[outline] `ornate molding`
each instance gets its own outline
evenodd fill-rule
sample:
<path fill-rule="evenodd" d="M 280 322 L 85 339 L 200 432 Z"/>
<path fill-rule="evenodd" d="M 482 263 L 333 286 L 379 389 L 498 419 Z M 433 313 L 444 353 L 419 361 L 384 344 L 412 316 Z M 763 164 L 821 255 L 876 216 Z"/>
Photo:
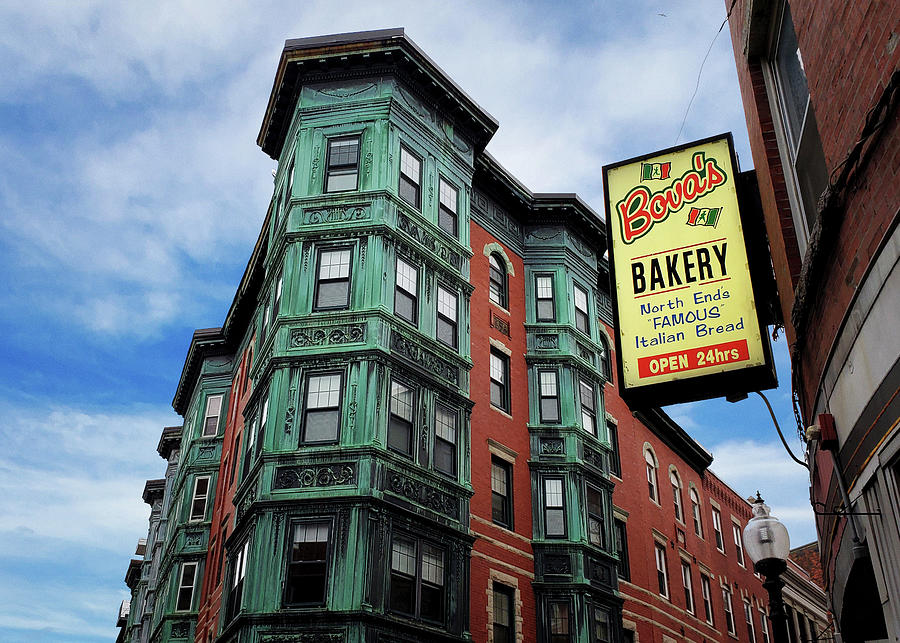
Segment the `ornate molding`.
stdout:
<path fill-rule="evenodd" d="M 360 343 L 365 341 L 366 327 L 364 323 L 332 327 L 327 326 L 295 328 L 291 329 L 290 338 L 290 348 L 303 348 L 313 346 L 320 346 L 353 343 Z"/>
<path fill-rule="evenodd" d="M 565 455 L 564 442 L 562 438 L 547 438 L 540 440 L 540 455 Z"/>
<path fill-rule="evenodd" d="M 199 447 L 197 459 L 199 460 L 210 459 L 214 456 L 216 448 L 212 446 Z"/>
<path fill-rule="evenodd" d="M 567 575 L 571 574 L 571 563 L 569 555 L 547 555 L 544 559 L 544 573 L 550 575 Z"/>
<path fill-rule="evenodd" d="M 356 206 L 337 206 L 329 208 L 324 208 L 305 210 L 302 215 L 302 224 L 314 225 L 326 223 L 344 223 L 362 220 L 366 220 L 371 218 L 371 211 L 368 207 Z"/>
<path fill-rule="evenodd" d="M 440 241 L 432 234 L 423 228 L 414 223 L 408 216 L 402 213 L 398 213 L 398 228 L 411 237 L 420 245 L 428 250 L 433 254 L 453 266 L 456 270 L 460 270 L 462 266 L 462 257 L 459 253 Z"/>
<path fill-rule="evenodd" d="M 555 334 L 537 334 L 535 337 L 535 348 L 538 350 L 559 350 L 559 335 Z"/>
<path fill-rule="evenodd" d="M 610 585 L 611 581 L 611 566 L 603 563 L 595 558 L 590 558 L 588 559 L 589 565 L 590 582 L 602 585 Z"/>
<path fill-rule="evenodd" d="M 602 454 L 585 446 L 584 451 L 584 456 L 583 458 L 585 462 L 601 470 L 605 471 L 604 464 L 604 458 Z"/>
<path fill-rule="evenodd" d="M 512 234 L 520 244 L 523 240 L 523 236 L 522 227 L 509 215 L 507 211 L 499 206 L 492 200 L 479 190 L 473 188 L 472 197 L 472 206 L 484 216 Z"/>
<path fill-rule="evenodd" d="M 311 467 L 278 467 L 274 475 L 273 489 L 288 489 L 350 485 L 355 484 L 356 471 L 354 463 L 337 463 Z"/>
<path fill-rule="evenodd" d="M 593 365 L 595 364 L 595 359 L 594 352 L 585 346 L 580 343 L 576 343 L 576 348 L 578 355 L 581 359 Z"/>
<path fill-rule="evenodd" d="M 190 631 L 190 622 L 174 622 L 171 627 L 171 638 L 188 638 Z"/>
<path fill-rule="evenodd" d="M 391 334 L 391 349 L 418 364 L 428 371 L 458 386 L 459 382 L 459 368 L 453 365 L 421 347 L 412 340 L 407 338 L 397 331 L 392 329 Z"/>
<path fill-rule="evenodd" d="M 509 321 L 506 320 L 497 315 L 494 311 L 491 311 L 490 316 L 490 326 L 508 337 L 511 337 L 510 325 Z"/>
<path fill-rule="evenodd" d="M 284 428 L 286 434 L 291 434 L 294 422 L 295 415 L 296 411 L 295 407 L 292 405 L 286 409 L 285 424 Z"/>
<path fill-rule="evenodd" d="M 329 97 L 341 99 L 341 100 L 359 95 L 377 87 L 375 83 L 370 83 L 360 88 L 337 88 L 319 89 L 313 90 L 318 93 Z"/>
<path fill-rule="evenodd" d="M 459 502 L 457 498 L 394 470 L 387 471 L 388 479 L 388 490 L 436 512 L 443 514 L 455 519 L 459 518 Z"/>
<path fill-rule="evenodd" d="M 569 237 L 571 244 L 578 253 L 585 257 L 591 262 L 594 260 L 594 253 L 587 244 L 583 242 L 580 238 L 573 234 L 570 234 Z"/>
<path fill-rule="evenodd" d="M 308 632 L 297 634 L 283 634 L 263 635 L 261 639 L 261 643 L 342 643 L 346 640 L 344 634 L 339 632 Z"/>
<path fill-rule="evenodd" d="M 184 538 L 184 542 L 186 547 L 196 547 L 201 545 L 203 540 L 203 532 L 192 531 L 190 532 L 186 532 Z"/>

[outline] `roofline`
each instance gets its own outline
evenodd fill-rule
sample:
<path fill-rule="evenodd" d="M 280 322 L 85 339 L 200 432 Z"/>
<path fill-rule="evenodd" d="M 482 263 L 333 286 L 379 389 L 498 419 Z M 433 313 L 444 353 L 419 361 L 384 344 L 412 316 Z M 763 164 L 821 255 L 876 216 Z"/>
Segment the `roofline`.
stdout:
<path fill-rule="evenodd" d="M 499 126 L 499 122 L 470 96 L 407 35 L 403 27 L 377 30 L 344 33 L 286 40 L 278 64 L 272 88 L 257 138 L 257 143 L 271 158 L 277 158 L 284 141 L 280 139 L 281 130 L 286 131 L 284 124 L 279 127 L 279 132 L 274 132 L 273 127 L 278 121 L 277 115 L 279 99 L 288 101 L 287 110 L 291 115 L 298 96 L 292 89 L 289 98 L 287 85 L 295 83 L 297 78 L 288 68 L 293 63 L 305 63 L 320 64 L 336 58 L 346 61 L 348 56 L 354 54 L 371 54 L 371 50 L 402 50 L 421 68 L 433 77 L 432 84 L 439 85 L 466 110 L 480 129 L 481 136 L 475 141 L 476 147 L 482 150 Z M 271 135 L 279 137 L 277 144 L 272 144 Z"/>
<path fill-rule="evenodd" d="M 635 417 L 651 430 L 663 443 L 674 451 L 693 469 L 700 474 L 709 471 L 709 467 L 713 460 L 713 456 L 701 445 L 696 441 L 660 407 L 650 407 L 633 412 Z"/>
<path fill-rule="evenodd" d="M 194 376 L 200 367 L 200 360 L 205 357 L 227 353 L 227 348 L 221 327 L 200 329 L 194 331 L 180 378 L 172 404 L 174 409 L 178 414 L 183 416 L 198 379 Z"/>

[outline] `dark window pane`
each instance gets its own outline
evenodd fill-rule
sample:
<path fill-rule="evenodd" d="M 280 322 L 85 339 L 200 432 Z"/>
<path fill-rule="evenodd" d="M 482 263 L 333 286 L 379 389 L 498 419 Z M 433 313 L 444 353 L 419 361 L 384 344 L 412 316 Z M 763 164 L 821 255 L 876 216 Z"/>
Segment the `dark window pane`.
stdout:
<path fill-rule="evenodd" d="M 490 389 L 491 397 L 491 403 L 495 406 L 499 408 L 504 408 L 503 391 L 503 387 L 499 384 L 492 381 Z"/>
<path fill-rule="evenodd" d="M 557 398 L 543 398 L 540 402 L 540 406 L 541 420 L 544 422 L 559 422 L 559 414 Z"/>
<path fill-rule="evenodd" d="M 437 339 L 446 344 L 456 349 L 457 341 L 457 329 L 456 325 L 449 322 L 442 317 L 439 316 L 437 320 Z"/>
<path fill-rule="evenodd" d="M 553 302 L 550 300 L 539 300 L 537 303 L 537 319 L 544 321 L 551 321 L 554 319 L 553 308 Z"/>
<path fill-rule="evenodd" d="M 412 323 L 416 323 L 416 303 L 415 299 L 404 291 L 398 288 L 395 292 L 395 313 L 400 317 Z"/>
<path fill-rule="evenodd" d="M 316 305 L 317 308 L 327 308 L 346 307 L 349 302 L 349 282 L 345 280 L 331 282 L 320 282 L 318 286 L 318 291 Z"/>
<path fill-rule="evenodd" d="M 438 223 L 439 227 L 455 237 L 457 234 L 457 215 L 442 207 L 439 210 Z"/>
<path fill-rule="evenodd" d="M 420 614 L 423 619 L 434 621 L 443 621 L 443 611 L 444 595 L 442 587 L 436 587 L 423 582 L 421 588 L 421 607 Z"/>
<path fill-rule="evenodd" d="M 399 196 L 413 206 L 418 207 L 419 205 L 419 190 L 418 185 L 411 181 L 404 175 L 401 174 L 399 185 Z"/>
<path fill-rule="evenodd" d="M 306 414 L 305 433 L 305 441 L 310 442 L 333 441 L 337 440 L 338 435 L 339 413 L 337 409 L 329 410 L 308 410 Z"/>
<path fill-rule="evenodd" d="M 388 433 L 388 446 L 393 449 L 410 455 L 412 451 L 411 443 L 412 425 L 392 414 L 391 416 Z"/>
<path fill-rule="evenodd" d="M 445 473 L 452 475 L 456 473 L 456 457 L 455 459 L 456 446 L 437 437 L 435 440 L 434 464 L 436 469 Z"/>
<path fill-rule="evenodd" d="M 564 509 L 559 509 L 549 508 L 545 510 L 546 516 L 546 535 L 556 537 L 565 535 L 565 530 Z"/>

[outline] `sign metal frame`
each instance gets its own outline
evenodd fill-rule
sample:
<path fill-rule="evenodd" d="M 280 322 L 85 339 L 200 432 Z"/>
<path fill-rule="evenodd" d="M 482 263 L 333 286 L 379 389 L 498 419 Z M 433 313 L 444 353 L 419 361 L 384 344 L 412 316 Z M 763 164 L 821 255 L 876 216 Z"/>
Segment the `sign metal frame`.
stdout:
<path fill-rule="evenodd" d="M 732 179 L 735 183 L 741 227 L 741 242 L 746 253 L 750 277 L 770 268 L 761 264 L 769 258 L 751 250 L 747 230 L 752 228 L 747 218 L 754 209 L 744 207 L 732 134 L 727 132 L 605 165 L 602 169 L 609 259 L 610 281 L 615 335 L 616 367 L 620 396 L 633 408 L 650 407 L 744 394 L 777 386 L 777 378 L 768 334 L 761 305 L 766 300 L 760 283 L 751 279 L 755 307 L 755 316 L 752 321 L 757 324 L 762 345 L 763 363 L 759 365 L 693 376 L 689 375 L 674 380 L 635 386 L 627 386 L 623 367 L 622 334 L 620 324 L 620 298 L 617 289 L 614 236 L 619 234 L 617 213 L 612 209 L 609 187 L 609 171 L 617 168 L 708 144 L 727 141 L 732 173 Z M 688 208 L 684 205 L 676 212 L 680 213 Z M 739 240 L 729 239 L 732 243 Z"/>

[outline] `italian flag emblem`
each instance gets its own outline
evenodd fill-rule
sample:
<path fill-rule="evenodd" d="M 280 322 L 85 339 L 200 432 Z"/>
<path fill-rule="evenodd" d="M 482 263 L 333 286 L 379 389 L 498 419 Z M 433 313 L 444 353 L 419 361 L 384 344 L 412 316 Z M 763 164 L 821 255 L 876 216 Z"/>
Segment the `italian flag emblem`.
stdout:
<path fill-rule="evenodd" d="M 710 226 L 715 227 L 721 214 L 722 208 L 691 208 L 688 217 L 687 224 L 693 226 Z"/>
<path fill-rule="evenodd" d="M 671 166 L 671 162 L 665 162 L 663 163 L 641 163 L 641 180 L 668 179 L 670 175 Z"/>

